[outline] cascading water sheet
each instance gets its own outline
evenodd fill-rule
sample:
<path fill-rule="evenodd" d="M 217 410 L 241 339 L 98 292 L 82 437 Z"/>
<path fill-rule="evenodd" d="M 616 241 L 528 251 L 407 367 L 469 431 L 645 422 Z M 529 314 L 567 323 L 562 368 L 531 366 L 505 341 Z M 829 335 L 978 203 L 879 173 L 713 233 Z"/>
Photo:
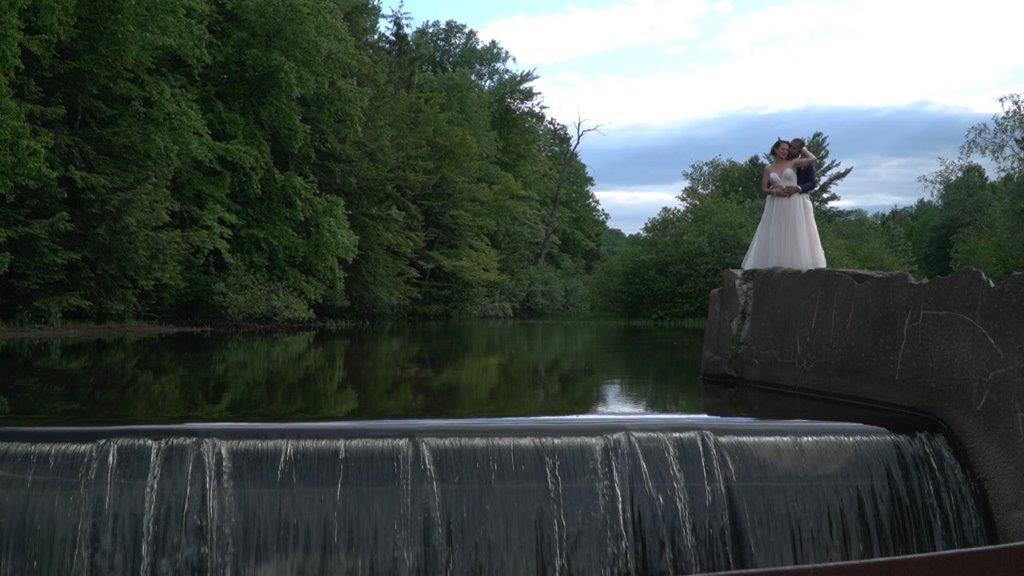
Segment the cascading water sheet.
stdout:
<path fill-rule="evenodd" d="M 152 437 L 140 434 L 63 441 L 0 439 L 0 574 L 676 574 L 857 559 L 985 545 L 985 526 L 969 481 L 941 435 L 897 435 L 868 427 L 822 425 L 812 430 L 788 426 L 678 430 L 574 430 L 571 422 L 558 434 L 512 427 L 507 433 L 485 426 L 480 434 L 416 430 L 373 437 L 371 423 L 359 437 L 304 432 L 296 438 L 219 435 L 215 430 L 194 438 L 170 428 Z"/>

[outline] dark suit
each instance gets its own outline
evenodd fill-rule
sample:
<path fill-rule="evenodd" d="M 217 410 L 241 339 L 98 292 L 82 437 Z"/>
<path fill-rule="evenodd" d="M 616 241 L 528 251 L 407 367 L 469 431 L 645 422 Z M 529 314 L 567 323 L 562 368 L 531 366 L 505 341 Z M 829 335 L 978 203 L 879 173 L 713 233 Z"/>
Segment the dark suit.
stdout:
<path fill-rule="evenodd" d="M 796 170 L 797 179 L 798 185 L 801 189 L 801 193 L 806 194 L 813 190 L 817 185 L 816 169 L 814 163 Z"/>

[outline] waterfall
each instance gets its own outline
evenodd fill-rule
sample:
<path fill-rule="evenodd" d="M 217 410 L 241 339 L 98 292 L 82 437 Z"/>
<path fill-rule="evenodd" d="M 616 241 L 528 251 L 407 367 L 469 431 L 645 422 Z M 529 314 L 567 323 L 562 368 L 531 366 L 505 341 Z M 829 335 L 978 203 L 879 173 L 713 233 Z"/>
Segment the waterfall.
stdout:
<path fill-rule="evenodd" d="M 555 435 L 541 429 L 466 431 L 390 430 L 375 437 L 372 424 L 359 437 L 307 431 L 290 438 L 279 429 L 263 438 L 209 431 L 198 435 L 172 427 L 160 434 L 86 435 L 63 431 L 65 438 L 0 436 L 0 574 L 675 574 L 858 559 L 977 546 L 987 543 L 985 525 L 969 481 L 941 434 L 898 435 L 865 426 L 683 429 L 679 430 L 569 428 Z"/>

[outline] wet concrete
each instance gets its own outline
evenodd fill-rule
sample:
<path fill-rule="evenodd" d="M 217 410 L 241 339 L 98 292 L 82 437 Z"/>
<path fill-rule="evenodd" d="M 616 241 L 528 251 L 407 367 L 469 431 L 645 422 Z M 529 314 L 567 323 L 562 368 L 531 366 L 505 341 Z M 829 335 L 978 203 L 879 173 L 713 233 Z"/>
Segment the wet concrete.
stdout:
<path fill-rule="evenodd" d="M 705 377 L 757 383 L 815 395 L 887 406 L 937 418 L 952 432 L 988 499 L 1000 542 L 1024 541 L 1024 273 L 994 284 L 976 269 L 964 269 L 949 277 L 917 281 L 907 274 L 826 269 L 806 271 L 769 269 L 725 272 L 722 286 L 712 292 L 701 367 Z"/>

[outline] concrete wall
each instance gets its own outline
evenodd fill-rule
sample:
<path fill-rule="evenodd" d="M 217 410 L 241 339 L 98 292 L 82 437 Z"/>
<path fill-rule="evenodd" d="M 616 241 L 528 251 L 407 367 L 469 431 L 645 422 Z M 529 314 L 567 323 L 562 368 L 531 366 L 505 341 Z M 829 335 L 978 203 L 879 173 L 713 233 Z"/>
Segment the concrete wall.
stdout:
<path fill-rule="evenodd" d="M 705 376 L 735 378 L 830 396 L 838 396 L 897 406 L 935 416 L 947 425 L 961 446 L 989 501 L 1000 542 L 1024 541 L 1024 275 L 1018 274 L 995 286 L 979 270 L 965 269 L 949 277 L 918 281 L 906 274 L 825 269 L 806 271 L 768 269 L 725 272 L 722 286 L 712 292 L 702 360 Z"/>

